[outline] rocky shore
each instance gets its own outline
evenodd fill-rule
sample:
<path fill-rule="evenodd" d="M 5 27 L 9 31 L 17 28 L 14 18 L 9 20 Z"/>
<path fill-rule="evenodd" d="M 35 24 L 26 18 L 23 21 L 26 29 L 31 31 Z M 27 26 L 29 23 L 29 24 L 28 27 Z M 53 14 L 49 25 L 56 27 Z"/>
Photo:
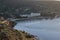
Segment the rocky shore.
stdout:
<path fill-rule="evenodd" d="M 15 28 L 11 27 L 12 26 L 11 23 L 9 24 L 10 26 L 7 25 L 2 23 L 2 25 L 0 22 L 0 40 L 38 40 L 37 37 L 37 36 L 32 35 L 24 31 L 13 29 Z"/>

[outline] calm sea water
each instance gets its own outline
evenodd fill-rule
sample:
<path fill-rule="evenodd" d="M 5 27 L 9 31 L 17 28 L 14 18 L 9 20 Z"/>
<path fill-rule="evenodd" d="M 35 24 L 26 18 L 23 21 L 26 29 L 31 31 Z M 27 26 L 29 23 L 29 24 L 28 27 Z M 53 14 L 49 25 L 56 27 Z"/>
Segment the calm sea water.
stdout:
<path fill-rule="evenodd" d="M 42 19 L 44 20 L 38 20 L 32 21 L 34 20 L 30 21 L 20 22 L 19 21 L 15 27 L 15 29 L 22 30 L 23 30 L 31 34 L 36 35 L 38 36 L 40 40 L 60 40 L 60 18 L 56 18 L 52 20 L 47 19 L 49 20 Z"/>

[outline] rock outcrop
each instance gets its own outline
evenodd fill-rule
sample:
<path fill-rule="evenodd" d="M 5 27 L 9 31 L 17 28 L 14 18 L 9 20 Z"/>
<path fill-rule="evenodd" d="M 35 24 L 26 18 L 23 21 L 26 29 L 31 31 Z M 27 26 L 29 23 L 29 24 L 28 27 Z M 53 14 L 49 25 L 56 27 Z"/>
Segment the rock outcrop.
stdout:
<path fill-rule="evenodd" d="M 19 30 L 21 31 L 19 31 L 11 27 L 6 26 L 8 25 L 2 24 L 0 26 L 0 40 L 36 40 L 38 39 L 34 36 L 24 31 Z M 11 24 L 11 26 L 12 26 L 12 25 Z"/>

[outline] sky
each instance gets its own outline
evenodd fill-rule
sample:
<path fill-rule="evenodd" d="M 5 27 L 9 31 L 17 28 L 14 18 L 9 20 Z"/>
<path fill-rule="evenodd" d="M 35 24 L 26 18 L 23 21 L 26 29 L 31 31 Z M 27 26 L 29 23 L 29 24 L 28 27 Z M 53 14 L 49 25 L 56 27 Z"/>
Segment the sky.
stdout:
<path fill-rule="evenodd" d="M 60 0 L 33 0 L 36 1 L 60 1 Z"/>
<path fill-rule="evenodd" d="M 7 0 L 8 4 L 10 1 L 10 3 L 14 3 L 22 1 L 60 1 L 60 0 Z"/>
<path fill-rule="evenodd" d="M 22 1 L 60 1 L 60 0 L 6 0 L 8 4 L 16 4 L 21 2 Z"/>
<path fill-rule="evenodd" d="M 32 0 L 33 1 L 60 1 L 60 0 Z M 29 0 L 27 0 L 29 1 L 31 1 Z"/>
<path fill-rule="evenodd" d="M 60 1 L 60 0 L 26 0 L 28 1 Z M 23 1 L 21 0 L 12 0 L 15 1 Z M 24 1 L 25 1 L 25 0 L 24 0 Z"/>
<path fill-rule="evenodd" d="M 58 0 L 35 0 L 38 1 L 60 1 Z"/>

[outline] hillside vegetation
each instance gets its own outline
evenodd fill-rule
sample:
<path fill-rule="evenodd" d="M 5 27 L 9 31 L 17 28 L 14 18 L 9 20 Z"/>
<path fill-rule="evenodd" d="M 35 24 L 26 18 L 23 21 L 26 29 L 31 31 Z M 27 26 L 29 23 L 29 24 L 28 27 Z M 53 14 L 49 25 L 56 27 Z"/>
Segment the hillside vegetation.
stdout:
<path fill-rule="evenodd" d="M 5 25 L 1 25 L 0 23 L 0 40 L 37 40 L 39 39 L 35 38 L 36 37 L 24 31 L 19 30 L 21 31 L 19 31 L 13 28 L 9 27 Z"/>
<path fill-rule="evenodd" d="M 10 1 L 5 0 L 7 1 L 4 0 L 0 0 L 0 15 L 7 17 L 20 18 L 21 18 L 20 15 L 21 14 L 30 14 L 32 12 L 40 12 L 42 14 L 47 14 L 45 13 L 50 14 L 52 13 L 50 12 L 60 12 L 60 2 L 58 1 L 22 1 L 20 0 L 19 2 L 15 0 L 15 1 L 10 0 Z"/>

